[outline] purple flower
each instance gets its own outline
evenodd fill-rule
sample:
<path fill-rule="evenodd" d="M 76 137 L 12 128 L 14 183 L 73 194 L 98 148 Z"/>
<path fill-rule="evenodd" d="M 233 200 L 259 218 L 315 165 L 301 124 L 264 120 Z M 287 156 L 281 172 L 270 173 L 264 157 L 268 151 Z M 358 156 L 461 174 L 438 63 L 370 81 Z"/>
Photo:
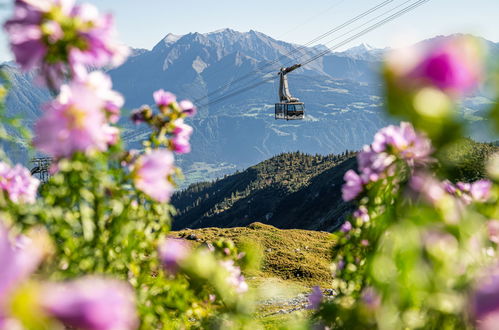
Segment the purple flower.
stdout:
<path fill-rule="evenodd" d="M 480 279 L 472 295 L 470 300 L 471 314 L 474 319 L 476 327 L 481 330 L 492 330 L 497 329 L 497 324 L 499 324 L 499 273 L 496 269 L 490 274 Z"/>
<path fill-rule="evenodd" d="M 374 288 L 370 287 L 366 287 L 362 292 L 361 297 L 362 301 L 365 305 L 367 307 L 370 309 L 376 309 L 380 306 L 381 302 L 381 298 L 377 293 Z"/>
<path fill-rule="evenodd" d="M 342 187 L 342 197 L 344 201 L 350 201 L 356 198 L 363 190 L 363 183 L 361 178 L 356 172 L 352 170 L 348 170 L 344 176 L 345 183 Z"/>
<path fill-rule="evenodd" d="M 117 42 L 112 15 L 100 16 L 96 8 L 88 4 L 74 5 L 74 1 L 70 0 L 48 1 L 16 0 L 13 15 L 3 26 L 9 35 L 11 48 L 17 61 L 23 70 L 28 70 L 38 66 L 48 85 L 53 88 L 58 87 L 67 75 L 75 75 L 79 72 L 85 71 L 85 66 L 100 67 L 107 65 L 118 65 L 124 62 L 128 53 L 128 48 Z"/>
<path fill-rule="evenodd" d="M 353 229 L 352 225 L 349 221 L 345 221 L 347 222 L 344 222 L 340 229 L 341 232 L 346 233 L 347 233 Z"/>
<path fill-rule="evenodd" d="M 193 103 L 191 101 L 187 100 L 184 100 L 179 103 L 180 108 L 181 108 L 183 113 L 190 117 L 194 116 L 196 114 L 197 110 Z"/>
<path fill-rule="evenodd" d="M 45 253 L 45 248 L 41 245 L 39 240 L 33 239 L 23 236 L 18 237 L 14 241 L 10 239 L 8 231 L 0 220 L 0 263 L 2 266 L 0 273 L 0 306 L 4 304 L 12 290 L 21 282 L 28 278 L 36 269 L 40 263 Z M 0 308 L 0 320 L 3 316 L 3 312 Z"/>
<path fill-rule="evenodd" d="M 239 294 L 248 291 L 248 286 L 246 282 L 244 277 L 241 273 L 241 269 L 235 265 L 233 260 L 223 260 L 225 261 L 220 261 L 220 265 L 226 270 L 228 274 L 226 280 L 229 285 L 234 288 L 235 292 Z"/>
<path fill-rule="evenodd" d="M 390 126 L 383 128 L 375 135 L 373 144 L 372 145 L 372 150 L 377 153 L 381 153 L 387 151 L 407 161 L 411 165 L 415 163 L 420 164 L 428 164 L 431 160 L 430 156 L 433 151 L 430 140 L 424 136 L 416 132 L 411 124 L 403 121 L 399 126 L 390 125 Z"/>
<path fill-rule="evenodd" d="M 370 217 L 367 208 L 364 206 L 360 206 L 353 214 L 354 217 L 360 219 L 365 223 L 370 221 Z"/>
<path fill-rule="evenodd" d="M 159 149 L 151 152 L 151 153 L 143 155 L 136 160 L 133 166 L 133 178 L 136 187 L 143 192 L 148 195 L 153 199 L 159 202 L 168 202 L 174 190 L 174 188 L 168 177 L 170 175 L 174 173 L 174 159 L 173 155 L 170 151 L 163 149 Z"/>
<path fill-rule="evenodd" d="M 145 122 L 153 116 L 152 111 L 149 106 L 145 105 L 144 105 L 138 109 L 133 110 L 131 114 L 131 119 L 134 124 L 137 124 Z"/>
<path fill-rule="evenodd" d="M 137 314 L 135 308 L 135 302 L 134 293 L 131 287 L 127 284 L 120 281 L 94 277 L 85 277 L 73 281 L 61 284 L 50 284 L 45 287 L 43 291 L 41 306 L 49 316 L 53 317 L 69 327 L 74 328 L 92 330 L 136 329 L 138 326 Z"/>
<path fill-rule="evenodd" d="M 164 267 L 167 272 L 171 274 L 175 274 L 178 270 L 179 266 L 179 263 L 187 257 L 189 253 L 189 249 L 188 245 L 184 240 L 180 239 L 171 238 L 167 238 L 166 241 L 159 246 L 158 251 L 160 260 Z"/>
<path fill-rule="evenodd" d="M 40 181 L 32 176 L 29 170 L 19 164 L 12 168 L 8 165 L 6 163 L 0 162 L 0 188 L 6 192 L 10 200 L 15 203 L 34 203 L 36 198 L 37 191 Z"/>
<path fill-rule="evenodd" d="M 170 92 L 166 92 L 162 89 L 159 90 L 153 93 L 153 97 L 155 101 L 157 106 L 161 109 L 167 107 L 176 102 L 176 96 Z"/>
<path fill-rule="evenodd" d="M 312 293 L 308 296 L 308 300 L 309 304 L 306 309 L 311 309 L 315 310 L 319 309 L 324 297 L 322 292 L 319 286 L 314 286 L 312 289 Z"/>

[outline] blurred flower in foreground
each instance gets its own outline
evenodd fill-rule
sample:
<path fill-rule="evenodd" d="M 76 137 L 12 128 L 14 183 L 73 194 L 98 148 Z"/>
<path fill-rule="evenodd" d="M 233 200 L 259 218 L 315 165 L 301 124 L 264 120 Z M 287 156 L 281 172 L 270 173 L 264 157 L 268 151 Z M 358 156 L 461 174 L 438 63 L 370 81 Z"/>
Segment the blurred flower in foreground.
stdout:
<path fill-rule="evenodd" d="M 414 89 L 419 89 L 427 87 L 438 89 L 452 96 L 456 95 L 458 96 L 470 92 L 476 88 L 482 80 L 484 61 L 484 51 L 483 46 L 477 39 L 467 36 L 457 36 L 448 38 L 441 38 L 431 43 L 423 44 L 407 50 L 397 51 L 390 55 L 387 60 L 387 68 L 395 77 L 402 87 Z"/>
<path fill-rule="evenodd" d="M 314 286 L 312 289 L 312 293 L 308 296 L 308 300 L 309 304 L 308 303 L 307 309 L 312 309 L 316 310 L 319 308 L 322 301 L 324 297 L 322 292 L 319 286 Z"/>
<path fill-rule="evenodd" d="M 197 111 L 196 107 L 194 105 L 191 101 L 187 100 L 184 100 L 180 102 L 179 105 L 182 110 L 182 111 L 186 116 L 191 117 L 195 115 Z"/>
<path fill-rule="evenodd" d="M 220 265 L 228 272 L 228 276 L 226 279 L 227 283 L 232 287 L 233 287 L 236 293 L 243 293 L 248 291 L 248 286 L 246 282 L 244 277 L 241 273 L 241 269 L 235 265 L 233 260 L 223 260 L 225 261 L 220 261 Z"/>
<path fill-rule="evenodd" d="M 189 248 L 187 243 L 182 239 L 171 238 L 167 238 L 165 242 L 160 245 L 158 249 L 159 255 L 160 260 L 164 267 L 167 272 L 171 274 L 175 274 L 178 270 L 179 266 L 179 263 L 187 257 L 189 253 Z"/>
<path fill-rule="evenodd" d="M 107 76 L 99 72 L 93 72 L 80 79 L 76 80 L 67 85 L 61 86 L 61 92 L 55 100 L 47 104 L 43 117 L 36 123 L 34 145 L 40 150 L 54 157 L 68 157 L 78 151 L 86 152 L 94 150 L 104 151 L 110 143 L 116 140 L 116 130 L 111 128 L 107 122 L 108 113 L 106 109 L 110 107 L 118 107 L 122 105 L 122 101 L 117 93 L 111 90 L 111 82 Z"/>
<path fill-rule="evenodd" d="M 85 66 L 101 67 L 107 65 L 118 65 L 124 62 L 128 54 L 128 49 L 116 40 L 116 33 L 114 29 L 113 17 L 109 15 L 100 16 L 97 9 L 89 4 L 74 5 L 73 1 L 68 0 L 58 1 L 44 1 L 16 0 L 13 15 L 4 25 L 10 39 L 11 48 L 15 56 L 17 62 L 23 70 L 29 70 L 35 67 L 39 67 L 49 86 L 53 88 L 58 86 L 69 75 L 73 75 L 80 71 L 85 70 Z M 65 66 L 69 63 L 69 69 Z"/>
<path fill-rule="evenodd" d="M 361 298 L 364 305 L 370 309 L 374 309 L 378 308 L 381 304 L 381 298 L 374 288 L 372 287 L 367 287 L 362 291 Z"/>
<path fill-rule="evenodd" d="M 472 295 L 470 304 L 471 310 L 471 314 L 475 321 L 477 328 L 481 330 L 496 330 L 499 323 L 499 273 L 497 269 L 494 269 L 491 274 L 481 279 Z"/>
<path fill-rule="evenodd" d="M 132 175 L 136 187 L 143 192 L 148 195 L 153 199 L 159 202 L 168 202 L 174 190 L 174 186 L 169 180 L 169 176 L 173 174 L 174 170 L 174 159 L 173 155 L 169 150 L 163 149 L 158 149 L 146 154 L 140 156 L 135 162 L 132 167 Z"/>
<path fill-rule="evenodd" d="M 95 277 L 86 277 L 65 283 L 57 284 L 47 284 L 45 287 L 41 296 L 41 306 L 46 313 L 71 328 L 91 330 L 113 330 L 117 329 L 124 330 L 138 328 L 138 320 L 135 308 L 135 300 L 134 293 L 131 287 L 125 283 L 120 281 Z"/>
<path fill-rule="evenodd" d="M 0 321 L 5 315 L 4 306 L 9 296 L 18 284 L 27 279 L 36 269 L 47 252 L 46 246 L 42 243 L 46 242 L 38 236 L 31 238 L 24 236 L 20 236 L 16 238 L 9 237 L 9 232 L 2 222 L 0 222 L 0 262 L 1 266 L 0 277 Z"/>
<path fill-rule="evenodd" d="M 167 109 L 171 105 L 176 102 L 176 97 L 173 93 L 167 92 L 162 89 L 159 90 L 153 93 L 153 97 L 156 103 L 156 104 L 161 111 L 161 112 L 166 114 L 168 112 Z"/>
<path fill-rule="evenodd" d="M 32 176 L 31 175 L 29 170 L 19 164 L 14 167 L 10 167 L 7 163 L 0 162 L 0 188 L 6 192 L 10 200 L 15 203 L 25 202 L 26 203 L 34 203 L 36 198 L 37 191 L 40 181 Z"/>

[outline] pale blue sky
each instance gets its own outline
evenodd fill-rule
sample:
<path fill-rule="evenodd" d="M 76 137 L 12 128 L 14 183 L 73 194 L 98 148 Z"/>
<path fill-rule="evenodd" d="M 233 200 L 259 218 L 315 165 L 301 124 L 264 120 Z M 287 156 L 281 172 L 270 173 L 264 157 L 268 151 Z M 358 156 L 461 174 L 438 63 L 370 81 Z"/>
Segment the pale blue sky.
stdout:
<path fill-rule="evenodd" d="M 103 11 L 110 11 L 115 14 L 121 38 L 127 44 L 133 47 L 150 49 L 169 32 L 176 34 L 185 34 L 191 32 L 209 32 L 227 27 L 240 31 L 256 30 L 285 41 L 303 44 L 381 2 L 383 0 L 309 0 L 305 1 L 287 0 L 254 0 L 250 1 L 232 0 L 183 0 L 179 1 L 159 0 L 90 0 Z M 472 33 L 496 42 L 499 42 L 499 0 L 431 0 L 427 4 L 352 43 L 349 47 L 365 42 L 377 47 L 394 46 L 411 43 L 438 35 L 457 33 Z M 0 61 L 10 58 L 6 45 L 6 40 L 2 33 L 0 37 Z M 3 8 L 0 15 L 2 22 L 8 15 L 8 8 Z M 394 5 L 399 5 L 406 0 L 394 0 Z M 0 0 L 0 3 L 9 3 L 5 0 Z"/>

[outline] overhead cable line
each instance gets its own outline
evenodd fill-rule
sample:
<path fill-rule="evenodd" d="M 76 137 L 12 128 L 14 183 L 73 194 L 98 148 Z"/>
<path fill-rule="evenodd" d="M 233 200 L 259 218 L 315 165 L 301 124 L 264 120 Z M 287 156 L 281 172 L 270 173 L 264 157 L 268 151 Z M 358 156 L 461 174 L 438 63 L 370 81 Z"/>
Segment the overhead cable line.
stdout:
<path fill-rule="evenodd" d="M 314 43 L 319 41 L 334 33 L 339 31 L 348 26 L 373 13 L 382 8 L 395 1 L 396 0 L 385 0 L 377 5 L 349 20 L 332 29 L 308 42 L 307 43 L 280 56 L 276 59 L 270 62 L 264 64 L 258 67 L 245 75 L 235 79 L 235 80 L 227 83 L 214 91 L 210 92 L 205 96 L 201 98 L 194 101 L 196 103 L 202 101 L 232 85 L 254 75 L 256 73 L 268 67 L 277 63 L 281 60 L 295 53 L 301 52 Z"/>
<path fill-rule="evenodd" d="M 365 29 L 354 35 L 350 37 L 329 49 L 320 53 L 308 60 L 302 63 L 301 66 L 306 65 L 316 60 L 321 57 L 326 55 L 337 49 L 366 34 L 382 26 L 407 13 L 413 10 L 430 1 L 431 0 L 419 0 L 414 3 L 397 12 Z M 267 82 L 277 78 L 277 76 L 272 76 L 261 81 L 256 83 L 245 87 L 220 97 L 212 101 L 198 107 L 203 108 L 220 102 L 226 99 L 255 88 Z"/>

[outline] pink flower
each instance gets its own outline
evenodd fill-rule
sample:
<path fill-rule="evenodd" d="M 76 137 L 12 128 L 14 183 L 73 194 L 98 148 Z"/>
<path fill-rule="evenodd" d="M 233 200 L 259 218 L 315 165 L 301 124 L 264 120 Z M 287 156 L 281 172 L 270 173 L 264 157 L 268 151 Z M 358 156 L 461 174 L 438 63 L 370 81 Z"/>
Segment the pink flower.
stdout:
<path fill-rule="evenodd" d="M 183 119 L 177 119 L 174 123 L 175 127 L 173 132 L 174 136 L 172 142 L 173 150 L 178 153 L 183 154 L 188 153 L 192 150 L 189 142 L 190 136 L 193 131 L 192 127 L 184 123 Z"/>
<path fill-rule="evenodd" d="M 44 249 L 36 242 L 24 236 L 17 237 L 16 241 L 12 241 L 5 226 L 0 221 L 0 263 L 2 266 L 0 273 L 0 320 L 3 315 L 2 305 L 7 301 L 9 295 L 18 284 L 28 278 L 36 269 L 40 263 L 45 253 Z"/>
<path fill-rule="evenodd" d="M 189 253 L 189 249 L 188 245 L 184 240 L 180 239 L 171 238 L 167 238 L 167 240 L 159 246 L 158 251 L 160 260 L 164 267 L 167 272 L 171 274 L 175 274 L 177 272 L 179 267 L 179 263 L 187 257 Z"/>
<path fill-rule="evenodd" d="M 416 132 L 411 124 L 406 122 L 403 122 L 398 126 L 391 125 L 382 129 L 375 135 L 373 144 L 372 145 L 372 150 L 377 153 L 381 153 L 386 151 L 402 158 L 411 164 L 415 163 L 420 164 L 426 164 L 431 161 L 430 156 L 433 151 L 430 140 L 424 136 Z"/>
<path fill-rule="evenodd" d="M 120 281 L 94 277 L 86 277 L 61 284 L 52 284 L 46 285 L 41 296 L 41 306 L 49 316 L 53 317 L 61 322 L 68 327 L 73 328 L 93 330 L 136 329 L 138 325 L 137 313 L 135 307 L 135 299 L 133 289 L 127 284 Z"/>
<path fill-rule="evenodd" d="M 151 153 L 143 155 L 137 159 L 133 166 L 133 175 L 135 186 L 153 199 L 159 202 L 168 202 L 174 190 L 173 184 L 169 181 L 168 176 L 174 173 L 174 159 L 173 155 L 170 151 L 163 149 L 159 149 L 151 152 Z"/>
<path fill-rule="evenodd" d="M 356 218 L 360 219 L 365 223 L 370 221 L 370 217 L 368 211 L 366 207 L 362 205 L 355 211 L 354 210 L 353 216 Z"/>
<path fill-rule="evenodd" d="M 226 260 L 224 261 L 220 261 L 220 265 L 227 271 L 228 275 L 226 279 L 227 283 L 232 287 L 233 287 L 236 293 L 240 294 L 248 291 L 248 286 L 246 282 L 244 277 L 241 273 L 241 269 L 235 265 L 233 260 Z"/>
<path fill-rule="evenodd" d="M 119 119 L 120 111 L 124 104 L 124 99 L 122 95 L 112 89 L 112 81 L 109 76 L 100 71 L 95 71 L 88 73 L 84 72 L 76 77 L 79 82 L 95 92 L 95 95 L 104 102 L 103 109 L 110 123 L 117 123 Z"/>
<path fill-rule="evenodd" d="M 342 187 L 342 197 L 344 201 L 350 201 L 356 198 L 363 190 L 363 183 L 361 178 L 356 172 L 352 170 L 348 170 L 344 176 L 345 183 Z"/>
<path fill-rule="evenodd" d="M 484 202 L 488 200 L 490 196 L 492 186 L 492 182 L 488 180 L 480 180 L 473 183 L 470 188 L 470 194 L 473 200 L 477 202 Z"/>
<path fill-rule="evenodd" d="M 311 309 L 315 310 L 319 309 L 320 306 L 324 298 L 323 294 L 319 286 L 314 286 L 312 289 L 312 293 L 308 296 L 308 300 L 309 304 L 308 303 L 307 309 Z"/>
<path fill-rule="evenodd" d="M 181 108 L 183 113 L 190 117 L 194 116 L 196 114 L 197 110 L 193 103 L 191 101 L 187 100 L 184 100 L 179 103 L 180 108 Z"/>
<path fill-rule="evenodd" d="M 45 113 L 35 126 L 35 134 L 34 145 L 41 151 L 54 157 L 68 157 L 78 151 L 86 152 L 93 150 L 106 150 L 109 139 L 109 135 L 104 128 L 106 124 L 106 120 L 104 112 L 104 102 L 96 95 L 94 90 L 78 82 L 74 82 L 69 85 L 62 85 L 60 94 L 57 99 L 46 105 Z"/>
<path fill-rule="evenodd" d="M 35 66 L 39 68 L 48 85 L 53 88 L 58 87 L 68 75 L 74 75 L 85 70 L 85 66 L 100 67 L 107 65 L 118 65 L 124 62 L 128 53 L 128 48 L 117 42 L 112 15 L 100 16 L 96 8 L 88 4 L 74 5 L 73 0 L 46 1 L 16 0 L 13 15 L 4 26 L 10 38 L 11 49 L 14 53 L 16 60 L 25 71 L 31 69 Z"/>
<path fill-rule="evenodd" d="M 157 106 L 160 108 L 167 107 L 176 102 L 176 96 L 170 92 L 166 92 L 162 89 L 159 90 L 153 93 L 153 97 L 155 101 Z"/>
<path fill-rule="evenodd" d="M 35 202 L 37 190 L 40 183 L 39 180 L 31 176 L 30 171 L 19 164 L 12 168 L 8 165 L 6 163 L 0 162 L 0 188 L 6 192 L 10 200 L 15 203 L 33 203 Z"/>

